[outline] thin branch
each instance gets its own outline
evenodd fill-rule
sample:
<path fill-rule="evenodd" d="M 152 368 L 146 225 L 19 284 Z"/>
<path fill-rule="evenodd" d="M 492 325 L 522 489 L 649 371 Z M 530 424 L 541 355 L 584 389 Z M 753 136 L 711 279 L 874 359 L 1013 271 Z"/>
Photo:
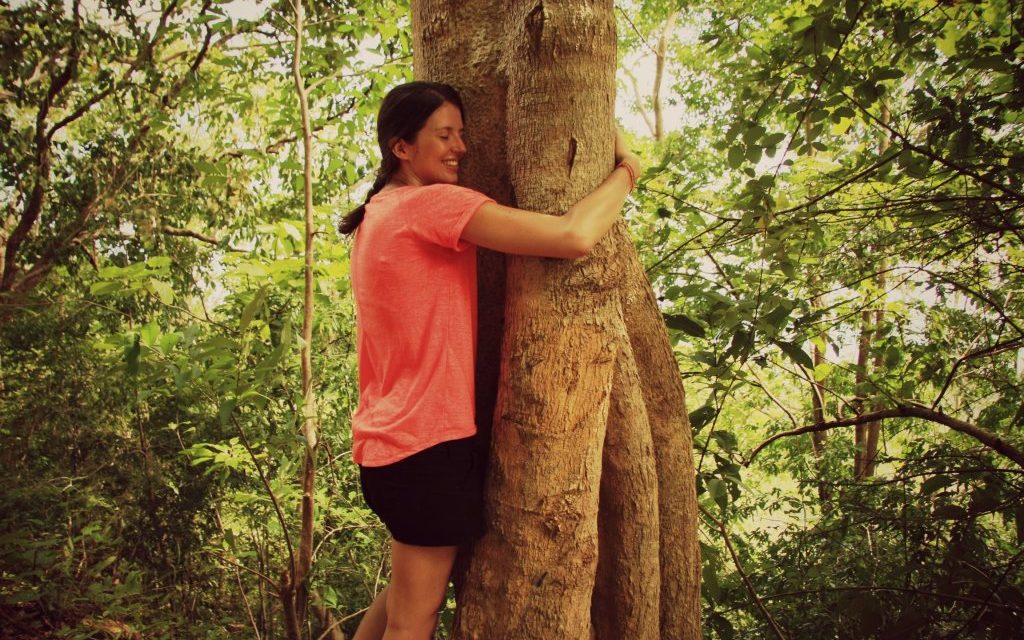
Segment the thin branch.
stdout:
<path fill-rule="evenodd" d="M 977 621 L 986 610 L 991 606 L 1001 607 L 1002 605 L 992 603 L 992 599 L 996 596 L 999 589 L 1013 570 L 1015 565 L 1024 555 L 1024 548 L 1011 558 L 998 580 L 990 590 L 988 595 L 971 618 L 966 621 L 962 625 L 943 640 L 956 640 L 963 632 Z"/>
<path fill-rule="evenodd" d="M 958 359 L 952 368 L 940 392 L 931 405 L 932 410 L 937 408 L 944 395 L 954 380 L 956 372 L 961 365 L 970 360 L 990 355 L 995 355 L 1024 345 L 1024 338 L 1017 338 L 1015 339 L 1002 342 L 980 349 L 968 353 Z"/>
<path fill-rule="evenodd" d="M 52 139 L 56 132 L 80 118 L 94 106 L 117 90 L 127 85 L 132 76 L 144 63 L 153 59 L 154 50 L 167 31 L 167 20 L 177 7 L 177 1 L 169 3 L 162 13 L 152 39 L 148 40 L 139 50 L 135 58 L 122 75 L 121 79 L 117 82 L 113 82 L 105 89 L 92 96 L 69 114 L 51 127 L 47 134 L 47 139 Z"/>
<path fill-rule="evenodd" d="M 799 211 L 805 208 L 839 192 L 844 188 L 870 175 L 879 169 L 892 162 L 899 156 L 899 152 L 895 152 L 882 157 L 869 166 L 848 178 L 844 179 L 840 183 L 829 189 L 808 199 L 807 201 L 795 206 L 775 212 L 776 216 Z M 886 208 L 888 204 L 878 206 L 876 209 L 881 209 Z"/>
<path fill-rule="evenodd" d="M 927 148 L 915 144 L 905 135 L 872 113 L 856 99 L 844 90 L 839 92 L 869 118 L 885 130 L 892 136 L 898 139 L 905 147 L 938 163 L 951 170 L 963 175 L 969 176 L 978 182 L 991 187 L 1013 198 L 1017 201 L 1024 201 L 1024 193 L 1019 192 L 971 169 L 943 157 Z"/>
<path fill-rule="evenodd" d="M 308 100 L 308 92 L 301 70 L 304 28 L 304 13 L 303 0 L 293 0 L 295 38 L 291 68 L 300 111 L 304 161 L 303 165 L 304 217 L 305 228 L 304 241 L 304 265 L 303 342 L 300 355 L 303 403 L 302 420 L 302 432 L 306 443 L 302 479 L 301 523 L 298 564 L 292 564 L 291 572 L 292 589 L 281 588 L 286 615 L 290 605 L 294 605 L 294 613 L 298 625 L 288 629 L 290 637 L 304 625 L 309 594 L 308 576 L 312 565 L 315 518 L 315 498 L 316 456 L 318 440 L 318 420 L 313 381 L 312 350 L 312 338 L 314 307 L 315 227 L 313 196 L 313 141 Z M 295 599 L 284 602 L 284 598 L 293 594 Z"/>
<path fill-rule="evenodd" d="M 21 246 L 29 236 L 38 219 L 44 205 L 51 175 L 51 142 L 46 133 L 46 122 L 54 102 L 75 75 L 80 56 L 79 45 L 79 33 L 81 28 L 80 1 L 74 0 L 73 9 L 74 23 L 67 63 L 58 75 L 51 75 L 50 85 L 36 115 L 34 140 L 35 144 L 35 178 L 32 190 L 23 210 L 17 225 L 3 243 L 3 263 L 0 267 L 0 291 L 12 290 L 17 270 L 16 259 Z"/>
<path fill-rule="evenodd" d="M 268 584 L 275 585 L 275 581 L 270 577 L 262 573 L 215 552 L 211 550 L 203 550 L 204 553 L 211 555 L 237 568 L 248 572 L 267 582 Z"/>
<path fill-rule="evenodd" d="M 234 572 L 240 595 L 242 599 L 251 625 L 256 636 L 256 640 L 262 640 L 258 625 L 257 624 L 248 598 L 245 591 L 240 572 L 239 565 L 236 565 Z M 215 517 L 215 521 L 221 534 L 224 536 L 225 532 L 219 510 L 215 505 L 213 511 Z M 185 449 L 184 443 L 179 432 L 175 429 L 175 433 L 183 451 Z"/>
<path fill-rule="evenodd" d="M 642 117 L 652 136 L 656 133 L 655 127 L 648 114 L 646 109 L 642 103 L 643 98 L 636 75 L 626 66 L 621 66 L 622 70 L 630 80 L 633 91 L 638 112 Z"/>
<path fill-rule="evenodd" d="M 269 496 L 274 507 L 288 550 L 290 562 L 290 566 L 294 566 L 294 552 L 293 547 L 285 518 L 279 502 L 276 495 L 271 487 L 268 479 L 239 422 L 232 412 L 231 418 L 232 422 L 235 426 L 244 447 L 248 453 Z M 278 583 L 269 578 L 269 583 L 277 587 Z"/>
<path fill-rule="evenodd" d="M 850 37 L 853 33 L 867 5 L 861 4 L 852 19 L 849 29 L 845 34 L 821 74 L 816 80 L 812 94 L 808 99 L 807 104 L 794 129 L 787 140 L 786 147 L 780 156 L 780 162 L 776 165 L 774 176 L 778 176 L 784 164 L 784 160 L 790 149 L 798 131 L 804 126 L 818 97 L 827 77 Z M 809 138 L 806 143 L 810 144 Z"/>
<path fill-rule="evenodd" d="M 948 275 L 932 271 L 923 267 L 917 267 L 916 270 L 928 274 L 973 297 L 984 302 L 993 308 L 997 312 L 1001 319 L 1014 329 L 1019 335 L 1024 335 L 1024 330 L 1013 321 L 1007 314 L 1001 305 L 994 301 L 991 297 L 972 289 L 966 285 L 953 279 Z"/>
<path fill-rule="evenodd" d="M 747 591 L 772 628 L 776 636 L 780 640 L 787 640 L 787 637 L 779 625 L 768 610 L 761 598 L 756 593 L 748 577 L 743 568 L 739 558 L 730 540 L 729 534 L 723 522 L 714 517 L 710 512 L 701 505 L 698 505 L 702 514 L 713 522 L 721 533 L 722 539 L 733 560 L 735 566 L 742 579 Z"/>
<path fill-rule="evenodd" d="M 209 235 L 205 235 L 189 229 L 179 228 L 168 225 L 163 225 L 160 231 L 166 235 L 182 237 L 189 237 L 213 245 L 219 245 L 220 241 L 215 237 Z"/>
<path fill-rule="evenodd" d="M 324 630 L 317 640 L 323 640 L 336 628 L 343 623 L 360 615 L 369 610 L 369 606 L 357 611 L 337 620 L 331 625 Z"/>
<path fill-rule="evenodd" d="M 256 149 L 234 149 L 223 154 L 221 158 L 239 158 L 249 153 L 271 154 L 277 151 L 285 145 L 293 143 L 298 140 L 298 135 L 291 135 L 282 137 L 267 145 L 262 150 Z M 331 122 L 339 119 L 351 112 L 357 104 L 356 98 L 351 98 L 345 109 L 329 116 L 320 121 L 319 124 L 311 129 L 312 132 L 320 132 Z"/>
<path fill-rule="evenodd" d="M 635 32 L 642 43 L 655 55 L 657 55 L 657 51 L 650 44 L 642 34 L 630 18 L 626 11 L 620 7 L 618 7 L 621 14 Z"/>
<path fill-rule="evenodd" d="M 747 361 L 744 365 L 757 383 L 758 386 L 775 405 L 784 412 L 794 426 L 794 428 L 798 428 L 798 423 L 795 417 L 781 401 L 774 395 L 773 395 L 762 382 L 754 369 Z"/>

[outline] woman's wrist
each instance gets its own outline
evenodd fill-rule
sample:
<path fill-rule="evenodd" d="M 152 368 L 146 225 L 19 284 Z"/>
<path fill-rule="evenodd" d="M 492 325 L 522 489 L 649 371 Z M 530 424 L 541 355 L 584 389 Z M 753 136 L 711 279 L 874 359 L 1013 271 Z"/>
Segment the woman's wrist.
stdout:
<path fill-rule="evenodd" d="M 640 170 L 640 162 L 638 157 L 633 154 L 628 153 L 616 159 L 616 168 L 622 168 L 628 174 L 630 182 L 630 190 L 632 191 L 636 186 Z"/>

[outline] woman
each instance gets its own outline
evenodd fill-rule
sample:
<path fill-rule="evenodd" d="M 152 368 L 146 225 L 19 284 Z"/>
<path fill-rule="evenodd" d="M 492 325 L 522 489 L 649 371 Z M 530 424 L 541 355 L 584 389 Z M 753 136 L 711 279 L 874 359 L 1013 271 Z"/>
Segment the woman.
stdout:
<path fill-rule="evenodd" d="M 352 420 L 354 460 L 359 464 L 364 497 L 392 533 L 392 579 L 366 612 L 354 640 L 425 640 L 432 636 L 458 547 L 479 537 L 482 529 L 482 466 L 475 446 L 474 367 L 476 328 L 476 246 L 509 253 L 571 259 L 587 254 L 617 220 L 625 198 L 634 185 L 640 163 L 616 137 L 616 168 L 602 184 L 559 217 L 502 206 L 480 193 L 458 186 L 459 164 L 464 154 L 462 101 L 453 87 L 439 83 L 413 82 L 395 87 L 385 98 L 378 115 L 378 139 L 383 163 L 365 204 L 350 212 L 341 223 L 342 233 L 356 233 L 351 258 L 351 276 L 357 311 L 360 401 Z"/>

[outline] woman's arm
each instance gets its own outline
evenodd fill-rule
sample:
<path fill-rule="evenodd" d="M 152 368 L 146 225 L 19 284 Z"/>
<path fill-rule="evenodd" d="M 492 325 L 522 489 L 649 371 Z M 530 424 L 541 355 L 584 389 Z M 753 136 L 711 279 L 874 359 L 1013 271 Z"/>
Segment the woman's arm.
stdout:
<path fill-rule="evenodd" d="M 483 204 L 466 225 L 461 235 L 462 239 L 482 247 L 507 253 L 560 258 L 576 258 L 588 254 L 619 217 L 624 201 L 632 186 L 632 177 L 627 169 L 617 166 L 605 181 L 573 206 L 563 216 L 552 216 L 491 203 Z M 635 176 L 640 172 L 639 158 L 627 151 L 620 134 L 616 136 L 616 162 L 628 163 Z"/>

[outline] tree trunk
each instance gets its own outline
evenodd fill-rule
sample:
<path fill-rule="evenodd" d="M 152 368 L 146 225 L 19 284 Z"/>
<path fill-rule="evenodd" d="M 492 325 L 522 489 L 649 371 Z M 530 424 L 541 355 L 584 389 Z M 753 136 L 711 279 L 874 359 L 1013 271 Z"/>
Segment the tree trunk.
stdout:
<path fill-rule="evenodd" d="M 878 420 L 865 424 L 864 457 L 862 471 L 862 476 L 866 478 L 874 476 L 876 468 L 876 461 L 882 421 Z M 882 325 L 884 319 L 886 296 L 885 260 L 879 263 L 879 272 L 875 279 L 881 298 L 878 302 L 878 307 L 874 313 L 874 339 L 876 343 L 880 342 Z M 882 372 L 884 365 L 884 354 L 882 349 L 878 347 L 873 362 L 873 371 L 877 373 Z M 872 411 L 878 411 L 885 407 L 885 400 L 876 393 L 872 406 Z"/>
<path fill-rule="evenodd" d="M 459 598 L 455 638 L 535 638 L 700 638 L 699 555 L 692 444 L 680 375 L 656 303 L 622 222 L 590 256 L 576 261 L 509 257 L 505 279 L 493 254 L 481 256 L 480 341 L 478 352 L 478 421 L 491 442 L 487 489 L 488 531 L 475 548 Z M 462 181 L 506 203 L 543 212 L 561 212 L 602 181 L 612 169 L 615 42 L 612 2 L 572 1 L 421 0 L 412 4 L 416 77 L 451 83 L 460 89 L 465 103 L 468 153 Z"/>
<path fill-rule="evenodd" d="M 855 397 L 852 404 L 858 416 L 867 409 L 865 405 L 868 392 L 868 369 L 870 365 L 869 354 L 872 342 L 872 328 L 873 316 L 872 311 L 866 308 L 861 311 L 860 330 L 858 344 L 858 351 L 855 378 Z M 855 443 L 853 475 L 856 480 L 862 479 L 864 474 L 865 444 L 867 433 L 867 426 L 859 423 L 855 428 Z"/>
<path fill-rule="evenodd" d="M 663 107 L 661 93 L 664 77 L 664 71 L 667 59 L 668 44 L 671 39 L 678 11 L 672 11 L 667 17 L 660 34 L 656 54 L 656 62 L 655 77 L 652 95 L 652 106 L 654 114 L 655 127 L 654 134 L 657 141 L 662 141 L 664 137 L 663 112 Z"/>
<path fill-rule="evenodd" d="M 824 395 L 825 387 L 817 377 L 817 367 L 825 363 L 825 357 L 824 348 L 814 341 L 812 347 L 812 361 L 815 369 L 811 373 L 811 390 L 812 424 L 825 423 L 825 402 Z M 831 491 L 825 482 L 826 468 L 824 456 L 827 436 L 825 432 L 815 432 L 811 434 L 812 449 L 814 454 L 819 476 L 818 491 L 819 500 L 823 508 L 827 508 L 831 499 Z M 816 295 L 811 298 L 811 307 L 812 311 L 820 309 L 822 305 L 820 296 Z"/>
<path fill-rule="evenodd" d="M 882 424 L 881 420 L 867 423 L 864 444 L 865 450 L 862 471 L 862 477 L 872 477 L 875 473 L 878 444 Z M 883 258 L 878 265 L 878 271 L 875 284 L 878 290 L 880 298 L 874 317 L 875 339 L 876 343 L 880 340 L 887 296 L 886 289 L 886 262 Z M 891 118 L 891 113 L 885 100 L 881 100 L 881 120 L 883 124 L 888 125 Z M 874 358 L 874 372 L 881 372 L 884 365 L 884 356 L 880 348 Z M 888 151 L 890 144 L 888 136 L 882 136 L 879 140 L 878 151 L 880 157 Z M 877 396 L 871 410 L 878 411 L 885 407 L 885 400 Z"/>

